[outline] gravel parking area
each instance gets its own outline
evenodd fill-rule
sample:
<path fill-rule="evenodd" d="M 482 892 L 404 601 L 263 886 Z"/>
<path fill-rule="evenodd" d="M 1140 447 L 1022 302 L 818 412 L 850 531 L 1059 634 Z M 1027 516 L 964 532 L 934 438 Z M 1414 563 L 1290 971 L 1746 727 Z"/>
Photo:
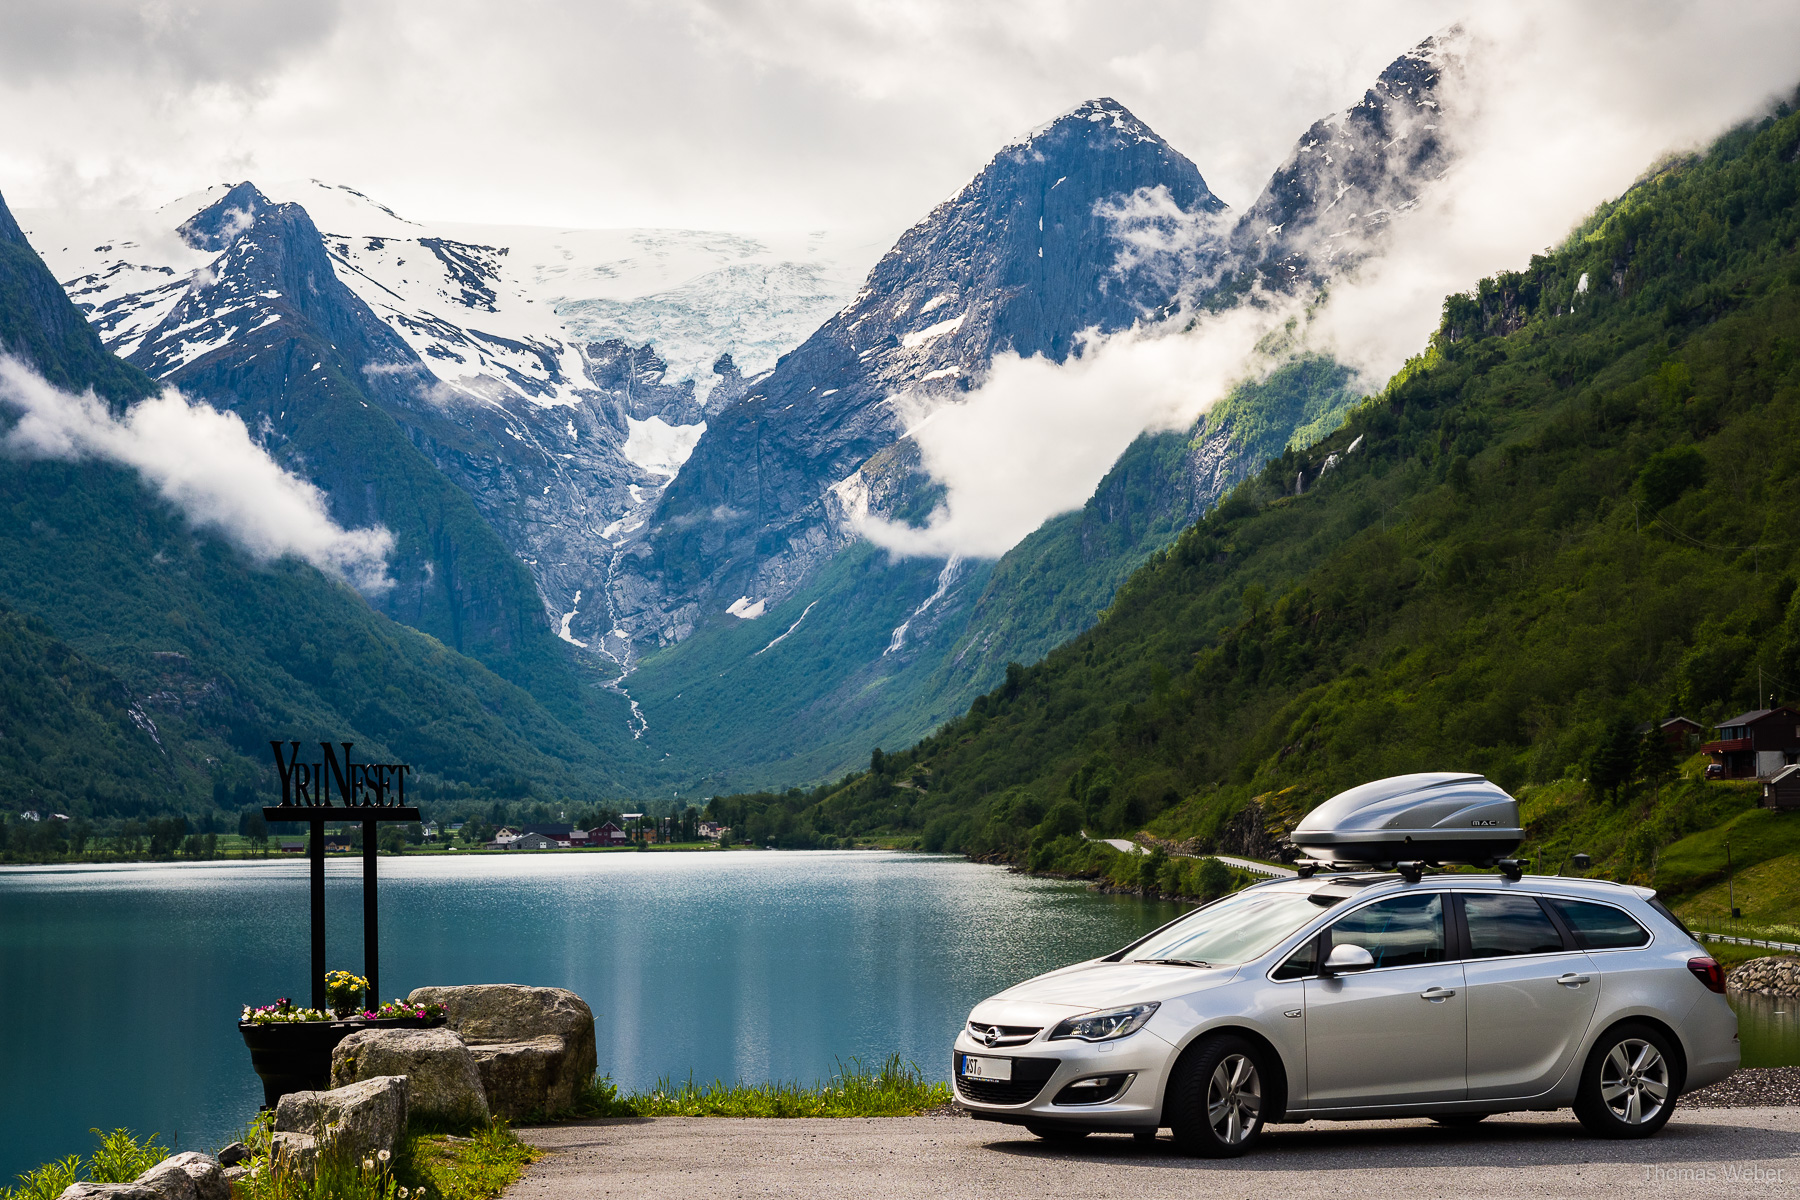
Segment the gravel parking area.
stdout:
<path fill-rule="evenodd" d="M 879 1119 L 795 1120 L 676 1118 L 601 1121 L 520 1131 L 525 1140 L 552 1151 L 508 1191 L 509 1200 L 597 1200 L 602 1197 L 691 1200 L 719 1197 L 1033 1198 L 1067 1195 L 1085 1200 L 1220 1197 L 1442 1197 L 1788 1195 L 1800 1193 L 1800 1107 L 1680 1109 L 1665 1131 L 1649 1141 L 1609 1142 L 1590 1139 L 1567 1112 L 1505 1115 L 1464 1130 L 1445 1129 L 1420 1120 L 1275 1126 L 1258 1151 L 1242 1159 L 1215 1163 L 1176 1155 L 1167 1140 L 1145 1147 L 1124 1136 L 1096 1136 L 1070 1147 L 1040 1143 L 1022 1130 L 953 1116 Z"/>
<path fill-rule="evenodd" d="M 1753 1106 L 1775 1106 L 1800 1104 L 1800 1067 L 1742 1068 L 1724 1081 L 1681 1098 L 1680 1106 L 1704 1108 L 1731 1108 Z"/>

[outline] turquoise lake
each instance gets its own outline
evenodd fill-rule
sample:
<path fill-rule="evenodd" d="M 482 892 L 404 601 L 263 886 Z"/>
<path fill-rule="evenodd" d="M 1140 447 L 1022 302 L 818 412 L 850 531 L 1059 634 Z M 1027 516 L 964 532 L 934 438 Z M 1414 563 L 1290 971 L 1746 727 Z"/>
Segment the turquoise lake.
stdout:
<path fill-rule="evenodd" d="M 950 1041 L 975 1001 L 1027 976 L 1113 949 L 1180 913 L 1180 906 L 1107 895 L 947 857 L 866 852 L 747 852 L 727 854 L 577 854 L 381 859 L 382 991 L 397 996 L 424 984 L 509 982 L 570 987 L 596 1012 L 600 1069 L 630 1088 L 667 1076 L 751 1080 L 824 1078 L 853 1055 L 876 1061 L 896 1051 L 936 1077 L 947 1077 Z M 24 868 L 0 872 L 0 1181 L 54 1157 L 91 1150 L 90 1127 L 157 1131 L 183 1148 L 217 1149 L 256 1112 L 261 1092 L 234 1023 L 244 1003 L 309 996 L 306 864 L 289 861 Z M 327 863 L 329 965 L 361 972 L 361 864 L 348 860 Z"/>

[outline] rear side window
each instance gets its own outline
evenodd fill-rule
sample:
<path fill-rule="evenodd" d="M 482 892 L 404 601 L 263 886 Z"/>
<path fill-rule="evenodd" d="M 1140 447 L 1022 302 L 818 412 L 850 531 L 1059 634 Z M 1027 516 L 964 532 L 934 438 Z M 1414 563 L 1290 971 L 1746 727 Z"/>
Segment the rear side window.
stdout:
<path fill-rule="evenodd" d="M 1533 897 L 1522 895 L 1485 895 L 1477 894 L 1464 897 L 1464 910 L 1470 942 L 1470 957 L 1478 959 L 1563 951 L 1564 945 L 1556 927 Z"/>
<path fill-rule="evenodd" d="M 1434 893 L 1420 893 L 1378 902 L 1348 915 L 1330 928 L 1327 949 L 1347 944 L 1360 946 L 1369 951 L 1377 968 L 1440 962 L 1447 958 L 1442 897 Z"/>
<path fill-rule="evenodd" d="M 1640 947 L 1650 942 L 1650 934 L 1625 912 L 1607 905 L 1562 899 L 1550 901 L 1575 934 L 1578 943 L 1584 950 L 1595 950 Z"/>
<path fill-rule="evenodd" d="M 1693 932 L 1677 914 L 1672 910 L 1659 898 L 1652 897 L 1648 902 L 1653 909 L 1670 921 L 1685 934 L 1694 937 Z"/>

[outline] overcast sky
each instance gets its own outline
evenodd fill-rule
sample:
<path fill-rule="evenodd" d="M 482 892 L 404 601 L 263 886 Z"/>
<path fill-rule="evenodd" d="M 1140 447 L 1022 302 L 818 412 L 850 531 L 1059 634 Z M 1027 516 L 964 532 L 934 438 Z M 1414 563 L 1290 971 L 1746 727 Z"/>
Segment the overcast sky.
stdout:
<path fill-rule="evenodd" d="M 0 14 L 0 190 L 14 207 L 152 207 L 211 182 L 308 178 L 353 185 L 412 218 L 598 227 L 647 225 L 753 229 L 903 229 L 964 182 L 1006 141 L 1090 97 L 1113 95 L 1194 160 L 1219 196 L 1241 208 L 1312 120 L 1354 101 L 1389 60 L 1458 16 L 1463 6 L 1432 1 L 895 0 L 517 0 L 504 4 L 432 0 L 6 0 Z"/>

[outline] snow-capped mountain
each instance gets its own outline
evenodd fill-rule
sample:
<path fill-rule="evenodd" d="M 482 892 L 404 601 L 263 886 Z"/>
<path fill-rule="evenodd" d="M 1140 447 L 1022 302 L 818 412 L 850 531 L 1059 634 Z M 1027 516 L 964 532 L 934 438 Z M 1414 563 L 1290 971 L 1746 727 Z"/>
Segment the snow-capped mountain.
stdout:
<path fill-rule="evenodd" d="M 893 398 L 906 391 L 914 404 L 955 403 L 1003 350 L 1061 360 L 1074 351 L 1082 330 L 1119 330 L 1156 312 L 1171 296 L 1166 277 L 1132 267 L 1113 212 L 1152 194 L 1190 214 L 1223 210 L 1195 167 L 1115 100 L 1097 98 L 1000 150 L 975 178 L 903 235 L 872 270 L 855 297 L 734 405 L 718 413 L 658 507 L 649 536 L 627 553 L 615 591 L 625 625 L 649 642 L 678 642 L 708 620 L 779 604 L 840 548 L 858 539 L 857 518 L 870 512 L 904 515 L 930 495 L 930 481 L 918 472 Z"/>
<path fill-rule="evenodd" d="M 265 334 L 308 279 L 264 279 L 271 235 L 355 299 L 329 301 L 332 348 L 346 354 L 346 370 L 408 428 L 413 443 L 466 492 L 536 578 L 552 627 L 568 641 L 629 665 L 630 652 L 605 601 L 610 566 L 703 432 L 708 415 L 743 394 L 741 364 L 760 373 L 846 299 L 864 262 L 856 242 L 813 234 L 765 236 L 674 230 L 584 230 L 420 225 L 346 187 L 309 183 L 260 189 L 248 183 L 206 189 L 151 213 L 27 213 L 32 239 L 111 348 L 158 377 L 184 384 L 209 355 Z M 316 259 L 292 243 L 311 238 Z"/>

